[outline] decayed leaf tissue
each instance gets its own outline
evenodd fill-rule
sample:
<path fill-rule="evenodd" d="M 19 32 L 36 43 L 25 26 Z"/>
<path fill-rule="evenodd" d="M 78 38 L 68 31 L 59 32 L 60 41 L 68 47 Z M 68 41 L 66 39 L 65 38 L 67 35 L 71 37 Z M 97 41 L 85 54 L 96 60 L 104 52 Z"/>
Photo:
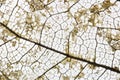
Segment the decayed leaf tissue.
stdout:
<path fill-rule="evenodd" d="M 0 80 L 120 80 L 120 2 L 116 0 L 0 0 Z"/>

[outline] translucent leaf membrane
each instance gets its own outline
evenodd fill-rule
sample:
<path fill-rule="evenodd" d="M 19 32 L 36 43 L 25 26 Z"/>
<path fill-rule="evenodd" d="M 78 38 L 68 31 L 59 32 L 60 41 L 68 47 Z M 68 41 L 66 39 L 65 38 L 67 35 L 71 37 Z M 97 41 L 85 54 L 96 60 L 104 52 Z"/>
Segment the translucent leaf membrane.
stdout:
<path fill-rule="evenodd" d="M 120 38 L 120 5 L 119 1 L 113 0 L 0 0 L 0 80 L 119 80 L 120 78 Z"/>

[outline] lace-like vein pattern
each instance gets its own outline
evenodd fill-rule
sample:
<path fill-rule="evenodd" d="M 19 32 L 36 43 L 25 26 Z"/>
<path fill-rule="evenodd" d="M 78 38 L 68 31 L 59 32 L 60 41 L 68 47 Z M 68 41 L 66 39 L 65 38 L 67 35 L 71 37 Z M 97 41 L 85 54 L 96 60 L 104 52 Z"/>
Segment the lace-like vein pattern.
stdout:
<path fill-rule="evenodd" d="M 0 0 L 0 80 L 120 80 L 120 2 L 115 0 Z"/>

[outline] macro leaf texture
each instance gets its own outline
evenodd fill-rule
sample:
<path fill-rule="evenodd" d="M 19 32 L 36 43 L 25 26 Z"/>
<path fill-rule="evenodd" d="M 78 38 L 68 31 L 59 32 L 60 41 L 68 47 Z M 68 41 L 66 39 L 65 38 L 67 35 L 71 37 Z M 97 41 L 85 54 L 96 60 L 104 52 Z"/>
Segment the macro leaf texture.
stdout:
<path fill-rule="evenodd" d="M 0 80 L 120 80 L 120 4 L 119 0 L 0 0 Z"/>

